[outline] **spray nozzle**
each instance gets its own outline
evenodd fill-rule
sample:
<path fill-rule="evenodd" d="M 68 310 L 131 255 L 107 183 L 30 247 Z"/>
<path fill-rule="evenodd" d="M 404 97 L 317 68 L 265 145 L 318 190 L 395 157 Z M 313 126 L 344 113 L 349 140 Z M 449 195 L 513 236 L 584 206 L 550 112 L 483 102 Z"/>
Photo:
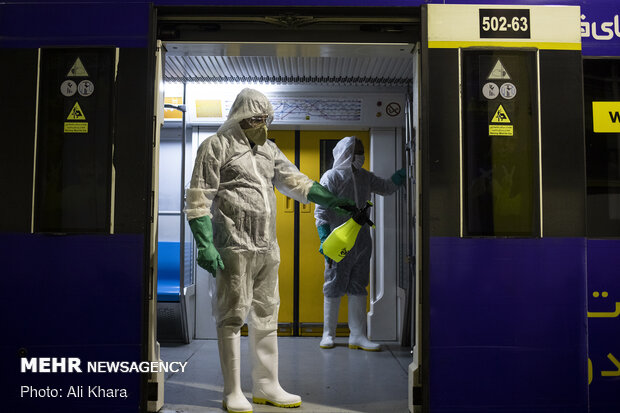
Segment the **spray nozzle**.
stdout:
<path fill-rule="evenodd" d="M 353 215 L 353 219 L 357 224 L 362 225 L 366 223 L 373 228 L 375 228 L 375 224 L 369 219 L 369 208 L 373 206 L 373 203 L 370 201 L 366 201 L 366 205 L 361 209 L 355 208 L 355 211 Z"/>

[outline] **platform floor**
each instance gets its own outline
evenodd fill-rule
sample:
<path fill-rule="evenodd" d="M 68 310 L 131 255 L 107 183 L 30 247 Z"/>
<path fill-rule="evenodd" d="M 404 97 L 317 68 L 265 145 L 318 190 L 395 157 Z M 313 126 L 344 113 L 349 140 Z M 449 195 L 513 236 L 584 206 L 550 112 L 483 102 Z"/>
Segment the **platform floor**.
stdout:
<path fill-rule="evenodd" d="M 370 352 L 348 349 L 346 337 L 337 338 L 337 347 L 330 349 L 320 349 L 318 337 L 279 337 L 280 382 L 285 390 L 302 396 L 302 407 L 289 409 L 253 404 L 254 412 L 299 413 L 303 412 L 330 413 L 351 413 L 355 412 L 380 413 L 408 413 L 407 368 L 411 361 L 410 350 L 397 344 L 383 344 L 382 352 Z M 222 412 L 221 403 L 223 385 L 216 340 L 196 340 L 187 345 L 162 345 L 161 358 L 165 361 L 188 361 L 185 373 L 166 373 L 164 406 L 159 412 L 166 413 Z M 251 402 L 251 376 L 247 337 L 241 337 L 241 373 L 242 389 Z"/>

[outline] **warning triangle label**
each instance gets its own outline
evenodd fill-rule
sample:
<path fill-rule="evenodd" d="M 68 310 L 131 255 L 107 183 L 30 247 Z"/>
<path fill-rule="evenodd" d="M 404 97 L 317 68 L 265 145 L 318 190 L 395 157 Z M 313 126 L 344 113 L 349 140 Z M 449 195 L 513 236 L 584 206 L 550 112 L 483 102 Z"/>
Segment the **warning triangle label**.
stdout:
<path fill-rule="evenodd" d="M 489 80 L 505 80 L 512 79 L 503 65 L 500 59 L 499 58 L 493 68 L 489 74 L 487 78 Z"/>
<path fill-rule="evenodd" d="M 67 118 L 67 120 L 86 120 L 86 118 L 78 102 L 76 102 L 69 114 Z"/>
<path fill-rule="evenodd" d="M 505 110 L 501 104 L 500 104 L 493 117 L 491 121 L 493 123 L 509 123 L 511 122 Z"/>
<path fill-rule="evenodd" d="M 79 57 L 78 57 L 71 68 L 67 74 L 67 77 L 85 77 L 89 76 L 84 66 Z"/>

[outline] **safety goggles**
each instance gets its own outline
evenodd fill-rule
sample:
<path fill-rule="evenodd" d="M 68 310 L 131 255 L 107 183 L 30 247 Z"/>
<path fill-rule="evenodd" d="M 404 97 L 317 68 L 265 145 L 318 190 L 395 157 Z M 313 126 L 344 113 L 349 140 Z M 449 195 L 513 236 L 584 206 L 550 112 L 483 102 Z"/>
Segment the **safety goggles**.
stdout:
<path fill-rule="evenodd" d="M 271 122 L 272 117 L 265 115 L 262 115 L 258 116 L 254 116 L 250 118 L 247 119 L 248 124 L 252 127 L 256 127 L 264 125 L 269 125 Z"/>

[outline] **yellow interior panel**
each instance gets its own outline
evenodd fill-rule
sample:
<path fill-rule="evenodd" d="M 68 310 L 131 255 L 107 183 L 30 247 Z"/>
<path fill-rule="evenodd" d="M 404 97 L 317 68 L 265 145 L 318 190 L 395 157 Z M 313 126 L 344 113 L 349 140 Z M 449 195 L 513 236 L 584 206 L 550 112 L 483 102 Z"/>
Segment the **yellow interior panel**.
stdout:
<path fill-rule="evenodd" d="M 318 251 L 320 243 L 315 224 L 314 211 L 314 204 L 310 204 L 300 209 L 300 302 L 300 323 L 323 323 L 323 296 L 322 289 L 324 277 L 324 258 Z M 300 141 L 300 170 L 310 178 L 318 182 L 320 178 L 320 140 L 338 140 L 348 136 L 356 136 L 363 142 L 366 156 L 364 168 L 369 169 L 369 160 L 370 136 L 368 131 L 302 131 Z M 346 296 L 341 302 L 339 316 L 339 322 L 347 322 L 347 301 Z"/>
<path fill-rule="evenodd" d="M 277 189 L 275 192 L 277 200 L 277 216 L 276 223 L 277 237 L 280 249 L 279 285 L 280 299 L 280 303 L 278 323 L 293 323 L 294 313 L 293 305 L 294 289 L 294 201 L 282 194 Z M 295 155 L 295 131 L 269 130 L 269 139 L 273 139 L 276 144 L 288 159 L 294 163 Z"/>

